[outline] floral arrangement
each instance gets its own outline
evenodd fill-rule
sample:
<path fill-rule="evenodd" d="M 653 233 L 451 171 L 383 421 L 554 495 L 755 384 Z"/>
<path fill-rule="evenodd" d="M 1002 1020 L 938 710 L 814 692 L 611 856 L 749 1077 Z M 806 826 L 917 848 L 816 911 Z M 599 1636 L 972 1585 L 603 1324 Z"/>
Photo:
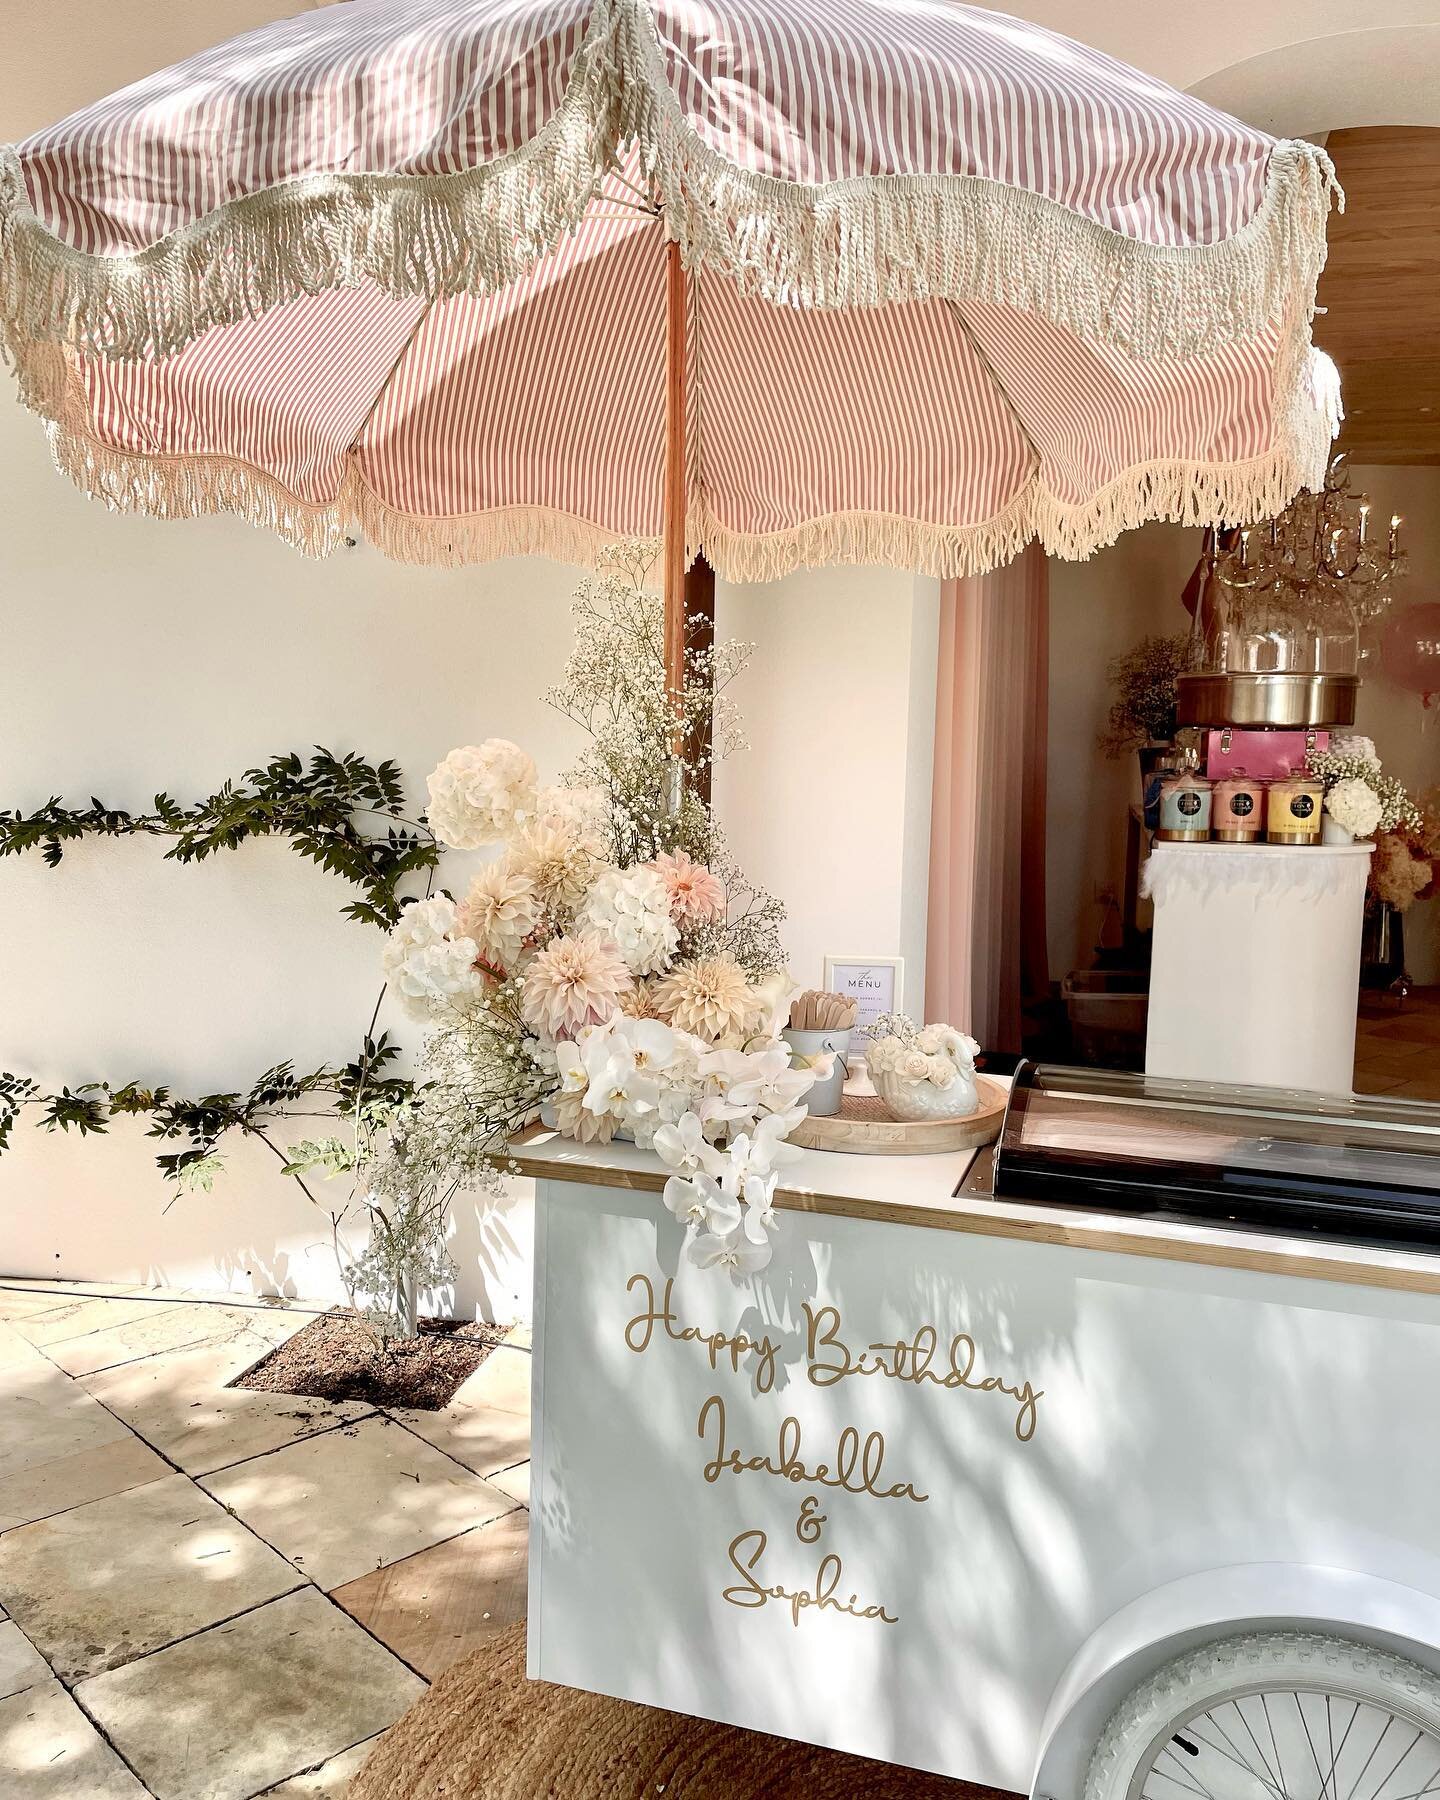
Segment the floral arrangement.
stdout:
<path fill-rule="evenodd" d="M 1325 787 L 1325 808 L 1339 823 L 1358 837 L 1368 837 L 1376 832 L 1415 828 L 1420 822 L 1420 811 L 1401 782 L 1384 773 L 1374 742 L 1363 736 L 1336 736 L 1325 751 L 1311 751 L 1306 757 L 1307 769 Z"/>
<path fill-rule="evenodd" d="M 1172 741 L 1176 730 L 1177 677 L 1189 667 L 1191 652 L 1188 632 L 1167 636 L 1148 636 L 1108 664 L 1107 677 L 1117 695 L 1110 708 L 1106 730 L 1097 741 L 1106 757 L 1117 758 L 1148 743 Z"/>
<path fill-rule="evenodd" d="M 1440 788 L 1429 791 L 1416 805 L 1418 821 L 1378 835 L 1370 872 L 1370 893 L 1374 899 L 1404 913 L 1417 901 L 1429 900 L 1440 893 Z"/>
<path fill-rule="evenodd" d="M 1385 774 L 1373 740 L 1359 735 L 1333 738 L 1328 749 L 1307 755 L 1308 771 L 1325 785 L 1325 810 L 1356 839 L 1373 839 L 1376 846 L 1368 878 L 1369 899 L 1404 913 L 1417 899 L 1430 898 L 1440 881 L 1440 791 L 1417 802 L 1398 779 Z"/>
<path fill-rule="evenodd" d="M 981 1049 L 975 1040 L 944 1023 L 919 1027 L 904 1014 L 883 1014 L 870 1027 L 871 1042 L 866 1053 L 866 1070 L 882 1099 L 899 1118 L 959 1116 L 975 1110 L 978 1100 L 975 1084 L 975 1060 Z"/>
<path fill-rule="evenodd" d="M 588 732 L 592 746 L 562 783 L 542 786 L 531 756 L 503 738 L 452 751 L 429 776 L 429 826 L 446 846 L 495 849 L 460 900 L 437 894 L 404 909 L 383 952 L 387 978 L 409 1011 L 435 1027 L 425 1055 L 432 1078 L 375 1168 L 376 1181 L 485 1184 L 505 1171 L 514 1135 L 542 1114 L 568 1137 L 603 1144 L 619 1133 L 655 1150 L 672 1170 L 665 1203 L 687 1225 L 687 1253 L 698 1263 L 744 1275 L 770 1260 L 774 1188 L 807 1092 L 824 1069 L 794 1070 L 780 1036 L 791 989 L 778 942 L 779 905 L 748 886 L 728 854 L 693 775 L 675 794 L 675 716 L 664 687 L 661 603 L 642 586 L 654 546 L 619 547 L 579 592 L 577 646 L 551 702 Z M 744 647 L 726 643 L 691 670 L 687 704 L 703 709 L 744 664 Z M 734 713 L 716 701 L 707 754 L 723 754 L 740 741 Z"/>

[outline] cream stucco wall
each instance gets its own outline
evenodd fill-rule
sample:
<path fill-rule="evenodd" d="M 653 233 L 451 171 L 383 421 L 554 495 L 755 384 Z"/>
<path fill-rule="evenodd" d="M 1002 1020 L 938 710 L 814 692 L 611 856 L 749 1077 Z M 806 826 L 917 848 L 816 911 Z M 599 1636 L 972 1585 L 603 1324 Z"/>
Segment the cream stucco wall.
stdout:
<path fill-rule="evenodd" d="M 8 405 L 0 410 L 0 583 L 7 625 L 0 667 L 0 805 L 30 809 L 52 794 L 142 808 L 157 789 L 194 798 L 274 752 L 319 743 L 398 759 L 422 802 L 424 773 L 454 744 L 502 734 L 522 742 L 554 774 L 572 761 L 581 740 L 541 700 L 570 645 L 569 599 L 578 572 L 535 559 L 452 573 L 398 568 L 364 547 L 316 564 L 235 521 L 158 522 L 110 515 L 53 473 L 36 424 Z M 145 840 L 77 846 L 53 872 L 36 857 L 0 862 L 0 1067 L 71 1085 L 103 1075 L 192 1092 L 239 1086 L 285 1055 L 304 1066 L 354 1053 L 378 989 L 378 935 L 338 916 L 349 890 L 272 842 L 184 869 L 163 859 L 163 844 Z M 754 664 L 737 689 L 754 746 L 721 771 L 719 808 L 744 866 L 792 907 L 787 943 L 798 978 L 817 982 L 825 951 L 905 954 L 921 983 L 937 587 L 904 573 L 832 570 L 757 589 L 720 587 L 719 630 L 755 642 Z M 0 1272 L 330 1291 L 334 1276 L 326 1220 L 303 1206 L 263 1149 L 240 1146 L 214 1194 L 173 1199 L 154 1173 L 155 1144 L 127 1123 L 97 1142 L 21 1129 L 0 1166 Z M 528 1213 L 523 1205 L 462 1209 L 463 1302 L 511 1313 L 528 1305 Z M 416 1031 L 387 1007 L 380 1020 L 413 1044 Z"/>

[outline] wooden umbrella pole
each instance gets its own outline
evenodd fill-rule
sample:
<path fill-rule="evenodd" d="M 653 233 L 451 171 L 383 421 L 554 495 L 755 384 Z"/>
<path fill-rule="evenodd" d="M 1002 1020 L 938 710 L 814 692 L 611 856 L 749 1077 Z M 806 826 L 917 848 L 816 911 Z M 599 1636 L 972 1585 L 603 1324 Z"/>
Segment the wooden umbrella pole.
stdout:
<path fill-rule="evenodd" d="M 677 758 L 683 754 L 683 732 L 685 669 L 685 616 L 688 332 L 687 281 L 677 241 L 667 241 L 666 452 L 664 511 L 664 666 L 666 685 L 676 717 L 674 748 Z"/>

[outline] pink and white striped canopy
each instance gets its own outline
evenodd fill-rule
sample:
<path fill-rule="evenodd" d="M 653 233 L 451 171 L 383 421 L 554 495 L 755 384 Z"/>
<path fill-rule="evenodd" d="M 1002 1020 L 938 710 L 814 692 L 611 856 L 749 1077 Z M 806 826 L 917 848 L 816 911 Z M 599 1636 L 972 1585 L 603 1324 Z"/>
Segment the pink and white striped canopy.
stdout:
<path fill-rule="evenodd" d="M 320 553 L 357 527 L 393 556 L 436 563 L 533 550 L 584 560 L 604 541 L 660 531 L 665 417 L 665 243 L 678 239 L 690 274 L 689 538 L 725 575 L 754 579 L 814 561 L 884 561 L 950 575 L 995 566 L 1037 535 L 1051 551 L 1081 557 L 1145 517 L 1239 520 L 1270 512 L 1323 473 L 1334 403 L 1318 382 L 1308 335 L 1333 181 L 1323 152 L 1269 138 L 1100 54 L 1014 18 L 938 0 L 355 0 L 267 27 L 142 82 L 0 155 L 0 323 L 27 402 L 46 417 L 61 467 L 111 504 L 170 516 L 237 511 Z"/>

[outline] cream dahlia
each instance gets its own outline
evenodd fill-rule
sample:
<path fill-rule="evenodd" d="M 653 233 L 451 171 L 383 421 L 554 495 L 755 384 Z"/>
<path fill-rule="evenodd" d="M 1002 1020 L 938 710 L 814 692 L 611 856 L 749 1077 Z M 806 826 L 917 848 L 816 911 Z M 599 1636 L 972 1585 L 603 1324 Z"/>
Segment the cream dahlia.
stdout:
<path fill-rule="evenodd" d="M 428 821 L 442 843 L 456 849 L 475 849 L 502 840 L 526 816 L 534 805 L 536 770 L 532 759 L 514 743 L 494 737 L 477 746 L 454 749 L 428 776 Z"/>
<path fill-rule="evenodd" d="M 474 940 L 482 957 L 506 970 L 514 967 L 525 943 L 539 923 L 543 907 L 534 883 L 529 876 L 516 872 L 505 859 L 485 865 L 476 876 L 458 911 L 458 928 L 463 935 Z"/>
<path fill-rule="evenodd" d="M 598 866 L 595 856 L 569 827 L 538 822 L 526 828 L 512 845 L 508 860 L 512 869 L 532 881 L 545 916 L 557 920 L 568 919 L 584 898 L 595 879 Z"/>
<path fill-rule="evenodd" d="M 584 1092 L 562 1092 L 556 1095 L 553 1104 L 556 1117 L 556 1127 L 562 1135 L 582 1143 L 593 1142 L 608 1144 L 621 1121 L 618 1115 L 612 1112 L 595 1113 L 584 1105 Z"/>
<path fill-rule="evenodd" d="M 621 995 L 618 1008 L 622 1014 L 633 1019 L 661 1019 L 657 998 L 657 982 L 640 980 L 636 982 Z"/>
<path fill-rule="evenodd" d="M 663 878 L 652 868 L 639 866 L 627 869 L 609 868 L 600 873 L 577 914 L 577 925 L 602 933 L 617 946 L 629 970 L 636 975 L 654 974 L 667 968 L 678 945 L 678 932 L 671 916 L 669 897 Z"/>
<path fill-rule="evenodd" d="M 522 1017 L 544 1039 L 572 1038 L 585 1026 L 601 1022 L 613 1014 L 623 992 L 631 985 L 631 975 L 614 942 L 594 932 L 556 938 L 536 953 L 523 976 Z"/>
<path fill-rule="evenodd" d="M 724 918 L 725 892 L 723 885 L 707 866 L 693 861 L 682 849 L 671 853 L 660 853 L 649 866 L 663 878 L 669 898 L 672 916 L 681 928 L 712 922 Z"/>
<path fill-rule="evenodd" d="M 715 956 L 678 965 L 656 989 L 655 1002 L 662 1017 L 677 1028 L 712 1044 L 742 1041 L 747 1015 L 755 1001 L 742 967 L 728 956 Z"/>

